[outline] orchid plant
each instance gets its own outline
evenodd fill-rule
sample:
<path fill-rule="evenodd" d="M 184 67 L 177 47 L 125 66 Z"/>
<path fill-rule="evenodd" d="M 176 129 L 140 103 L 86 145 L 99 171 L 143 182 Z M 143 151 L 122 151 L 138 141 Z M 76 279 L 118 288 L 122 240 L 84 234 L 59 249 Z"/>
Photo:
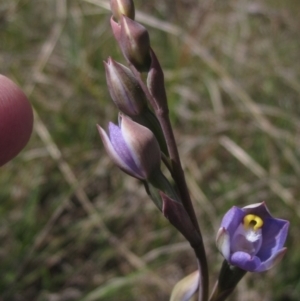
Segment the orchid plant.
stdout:
<path fill-rule="evenodd" d="M 198 263 L 198 270 L 180 281 L 174 288 L 170 296 L 170 301 L 188 301 L 198 293 L 198 301 L 221 301 L 226 299 L 232 292 L 238 283 L 247 272 L 262 272 L 271 268 L 282 259 L 286 251 L 284 245 L 287 235 L 289 222 L 281 219 L 273 218 L 265 203 L 251 205 L 243 208 L 233 207 L 225 214 L 216 237 L 217 247 L 224 257 L 224 261 L 219 273 L 219 277 L 210 295 L 209 292 L 209 272 L 205 249 L 201 232 L 191 200 L 186 182 L 168 113 L 168 106 L 165 88 L 163 71 L 153 49 L 151 48 L 149 35 L 146 28 L 134 20 L 135 14 L 134 4 L 132 0 L 110 0 L 112 15 L 110 22 L 113 34 L 123 54 L 128 66 L 124 66 L 110 58 L 104 63 L 106 72 L 107 85 L 112 99 L 120 112 L 118 124 L 109 123 L 108 132 L 98 125 L 99 133 L 108 154 L 114 163 L 123 171 L 129 175 L 138 179 L 143 183 L 147 193 L 161 212 L 170 222 L 189 242 L 195 253 Z M 161 170 L 161 164 L 164 164 L 169 172 L 168 177 Z M 142 79 L 146 73 L 146 82 Z"/>

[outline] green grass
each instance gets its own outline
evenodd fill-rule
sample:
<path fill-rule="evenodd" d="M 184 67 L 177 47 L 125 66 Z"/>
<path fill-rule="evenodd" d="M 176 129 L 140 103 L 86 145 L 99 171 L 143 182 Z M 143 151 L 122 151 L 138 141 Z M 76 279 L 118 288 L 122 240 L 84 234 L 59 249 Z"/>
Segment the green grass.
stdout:
<path fill-rule="evenodd" d="M 34 132 L 28 145 L 22 153 L 0 170 L 0 300 L 11 301 L 28 300 L 49 301 L 78 300 L 87 301 L 96 300 L 141 301 L 167 300 L 175 283 L 197 267 L 192 252 L 181 236 L 170 226 L 147 197 L 141 185 L 135 180 L 126 176 L 113 166 L 104 151 L 95 126 L 98 122 L 104 127 L 109 120 L 116 121 L 117 112 L 109 97 L 105 80 L 103 61 L 109 56 L 124 63 L 109 26 L 110 12 L 104 8 L 107 1 L 65 0 L 6 0 L 0 3 L 0 71 L 18 83 L 27 94 L 36 112 Z M 274 215 L 292 221 L 287 244 L 289 249 L 283 261 L 268 273 L 247 275 L 230 300 L 295 301 L 300 299 L 299 213 L 300 185 L 299 120 L 300 108 L 299 13 L 300 1 L 212 1 L 136 1 L 136 8 L 145 15 L 136 16 L 149 30 L 153 48 L 164 68 L 171 115 L 188 182 L 207 247 L 212 285 L 215 280 L 222 260 L 214 245 L 214 238 L 223 214 L 233 205 L 241 206 L 265 200 Z M 148 23 L 151 16 L 155 22 Z"/>

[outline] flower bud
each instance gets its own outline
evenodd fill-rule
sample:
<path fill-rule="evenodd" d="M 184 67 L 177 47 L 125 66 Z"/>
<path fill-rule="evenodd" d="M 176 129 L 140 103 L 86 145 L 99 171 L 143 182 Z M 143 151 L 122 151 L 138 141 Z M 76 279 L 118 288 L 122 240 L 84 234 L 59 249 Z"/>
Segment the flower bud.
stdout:
<path fill-rule="evenodd" d="M 151 64 L 150 49 L 150 40 L 148 32 L 145 27 L 137 22 L 130 19 L 125 16 L 121 17 L 121 31 L 119 37 L 117 33 L 115 36 L 118 37 L 118 41 L 124 56 L 139 72 L 148 71 Z"/>
<path fill-rule="evenodd" d="M 119 126 L 109 122 L 108 134 L 98 125 L 98 130 L 108 154 L 116 165 L 122 170 L 132 176 L 141 180 L 146 180 L 150 178 L 152 174 L 160 170 L 160 160 L 161 162 L 160 149 L 157 140 L 151 131 L 147 128 L 133 121 L 129 118 L 125 116 L 120 116 L 119 121 Z"/>
<path fill-rule="evenodd" d="M 183 236 L 190 242 L 191 246 L 195 246 L 201 244 L 201 238 L 198 232 L 195 228 L 192 222 L 183 205 L 179 202 L 165 194 L 165 193 L 161 192 L 160 194 L 162 199 L 162 211 L 164 215 L 175 228 L 182 233 Z"/>
<path fill-rule="evenodd" d="M 124 113 L 129 116 L 136 116 L 141 114 L 146 109 L 147 105 L 147 100 L 145 95 L 137 80 L 133 75 L 129 68 L 125 67 L 125 66 L 114 61 L 113 59 L 109 58 L 107 62 L 104 62 L 106 71 L 106 79 L 110 95 L 112 99 L 120 111 Z"/>
<path fill-rule="evenodd" d="M 194 295 L 197 290 L 199 286 L 199 272 L 198 270 L 187 276 L 178 282 L 173 289 L 171 294 L 170 301 L 188 301 L 192 299 L 190 298 Z"/>
<path fill-rule="evenodd" d="M 120 21 L 120 20 L 122 16 L 123 15 L 129 18 L 134 20 L 135 14 L 134 2 L 131 0 L 111 0 L 110 3 L 111 10 L 115 19 L 115 20 Z"/>

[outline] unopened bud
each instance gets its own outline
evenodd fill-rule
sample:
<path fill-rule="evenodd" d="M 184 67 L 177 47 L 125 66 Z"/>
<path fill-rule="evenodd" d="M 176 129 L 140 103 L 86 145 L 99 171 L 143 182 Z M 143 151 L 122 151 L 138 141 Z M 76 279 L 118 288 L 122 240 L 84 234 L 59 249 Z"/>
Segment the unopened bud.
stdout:
<path fill-rule="evenodd" d="M 107 62 L 104 62 L 106 71 L 106 79 L 110 95 L 112 99 L 120 111 L 131 117 L 139 115 L 146 109 L 147 105 L 147 100 L 145 94 L 136 79 L 133 75 L 130 69 L 119 63 L 110 58 L 109 58 Z"/>
<path fill-rule="evenodd" d="M 129 118 L 121 115 L 119 121 L 119 126 L 112 123 L 109 124 L 108 134 L 98 125 L 98 130 L 108 154 L 117 166 L 125 172 L 132 176 L 141 180 L 148 180 L 152 175 L 160 170 L 160 166 L 161 158 L 159 145 L 153 133 L 147 128 L 133 121 Z"/>
<path fill-rule="evenodd" d="M 195 293 L 197 290 L 199 286 L 199 272 L 198 270 L 187 276 L 178 282 L 173 289 L 172 292 L 171 296 L 170 301 L 182 301 L 191 300 L 191 298 Z"/>
<path fill-rule="evenodd" d="M 179 202 L 171 198 L 167 195 L 161 191 L 162 204 L 163 203 L 162 207 L 162 211 L 164 215 L 176 229 L 180 231 L 186 239 L 190 242 L 191 246 L 195 246 L 202 242 L 198 232 L 195 228 L 192 222 L 183 205 Z"/>
<path fill-rule="evenodd" d="M 120 35 L 118 41 L 124 56 L 137 70 L 141 72 L 149 70 L 151 64 L 150 49 L 150 41 L 149 34 L 145 27 L 135 21 L 134 21 L 124 16 L 121 19 L 121 30 Z"/>
<path fill-rule="evenodd" d="M 119 22 L 122 16 L 123 15 L 129 18 L 134 20 L 135 16 L 135 11 L 134 4 L 132 0 L 111 0 L 110 3 L 111 10 L 113 14 L 114 19 L 118 21 Z"/>

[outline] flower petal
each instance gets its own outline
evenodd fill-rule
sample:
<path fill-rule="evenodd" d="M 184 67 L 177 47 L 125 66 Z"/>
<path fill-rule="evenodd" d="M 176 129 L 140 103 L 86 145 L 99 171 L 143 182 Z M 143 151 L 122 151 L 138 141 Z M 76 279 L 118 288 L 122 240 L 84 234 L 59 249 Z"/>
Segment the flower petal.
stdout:
<path fill-rule="evenodd" d="M 264 221 L 264 226 L 262 227 L 262 231 L 263 241 L 260 250 L 257 255 L 261 260 L 262 262 L 268 260 L 275 253 L 282 248 L 284 244 L 286 239 L 289 226 L 289 222 L 285 220 L 278 219 L 272 218 L 266 218 Z"/>
<path fill-rule="evenodd" d="M 218 232 L 217 235 L 216 240 L 216 244 L 218 248 L 218 249 L 227 261 L 230 259 L 230 237 L 224 227 L 221 227 Z"/>
<path fill-rule="evenodd" d="M 121 169 L 125 172 L 137 178 L 142 179 L 142 177 L 138 170 L 138 169 L 131 156 L 130 155 L 130 151 L 127 146 L 122 136 L 118 127 L 110 122 L 109 129 L 110 138 L 104 130 L 104 129 L 97 125 L 98 130 L 101 137 L 106 150 L 108 154 L 114 163 Z"/>
<path fill-rule="evenodd" d="M 121 120 L 120 118 L 122 136 L 128 147 L 131 151 L 132 157 L 141 175 L 146 179 L 150 177 L 152 172 L 160 169 L 161 156 L 160 149 L 159 145 L 153 133 L 147 128 L 137 123 L 125 116 L 121 116 Z"/>
<path fill-rule="evenodd" d="M 229 263 L 242 269 L 247 271 L 252 272 L 256 270 L 260 267 L 261 263 L 260 259 L 256 256 L 251 256 L 248 254 L 240 251 L 238 252 L 233 253 L 230 259 Z"/>
<path fill-rule="evenodd" d="M 221 227 L 224 227 L 228 233 L 231 239 L 235 231 L 239 225 L 242 221 L 245 214 L 243 210 L 239 208 L 234 206 L 227 212 L 223 218 L 221 223 Z"/>
<path fill-rule="evenodd" d="M 266 206 L 265 202 L 261 202 L 263 203 L 258 203 L 250 205 L 247 206 L 242 208 L 246 215 L 249 214 L 253 214 L 258 216 L 264 220 L 266 218 L 272 218 L 272 216 L 269 211 L 267 207 Z"/>
<path fill-rule="evenodd" d="M 274 266 L 281 261 L 287 250 L 287 248 L 283 248 L 271 256 L 268 260 L 262 263 L 255 271 L 256 272 L 262 272 L 270 269 Z"/>

